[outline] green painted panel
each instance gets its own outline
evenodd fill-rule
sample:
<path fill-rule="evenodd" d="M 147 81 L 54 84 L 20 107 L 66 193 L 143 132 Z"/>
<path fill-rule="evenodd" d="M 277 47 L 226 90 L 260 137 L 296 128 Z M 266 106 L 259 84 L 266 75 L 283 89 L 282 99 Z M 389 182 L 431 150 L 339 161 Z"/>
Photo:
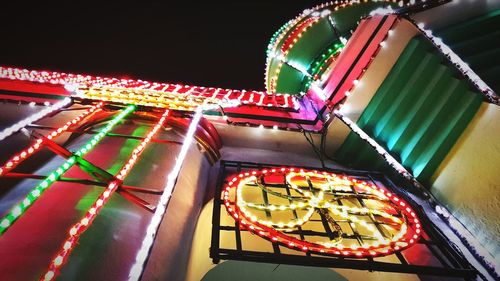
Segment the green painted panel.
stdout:
<path fill-rule="evenodd" d="M 433 78 L 434 72 L 439 63 L 439 58 L 427 52 L 422 58 L 418 66 L 414 70 L 411 75 L 402 88 L 396 93 L 397 95 L 395 99 L 391 102 L 389 102 L 390 107 L 381 114 L 383 114 L 375 126 L 374 134 L 377 138 L 387 142 L 394 132 L 394 128 L 408 111 L 409 109 L 413 107 L 415 102 L 421 95 L 423 88 Z"/>
<path fill-rule="evenodd" d="M 398 93 L 398 90 L 404 86 L 404 80 L 409 78 L 412 72 L 413 66 L 411 63 L 423 56 L 425 52 L 420 46 L 421 42 L 417 40 L 413 40 L 408 45 L 403 52 L 397 62 L 393 67 L 384 82 L 377 91 L 377 93 L 370 102 L 371 106 L 366 108 L 358 122 L 358 126 L 365 128 L 370 131 L 369 119 L 380 117 L 378 116 L 384 112 L 376 109 L 381 108 L 387 108 Z"/>
<path fill-rule="evenodd" d="M 362 129 L 386 149 L 425 185 L 428 181 L 476 113 L 482 101 L 482 96 L 472 91 L 467 81 L 459 80 L 456 70 L 445 62 L 444 57 L 435 51 L 425 38 L 418 36 L 411 40 L 366 108 L 357 123 Z M 355 134 L 351 132 L 336 154 L 340 162 L 353 167 L 380 171 L 394 175 L 391 169 L 369 145 Z"/>
<path fill-rule="evenodd" d="M 436 34 L 440 36 L 446 44 L 453 44 L 479 36 L 497 31 L 499 26 L 500 18 L 500 8 L 484 15 L 471 19 L 466 20 L 460 23 L 456 23 L 451 26 L 442 29 L 437 31 Z"/>
<path fill-rule="evenodd" d="M 394 129 L 394 133 L 390 137 L 387 146 L 390 150 L 401 154 L 403 148 L 409 143 L 411 138 L 418 129 L 424 122 L 423 120 L 429 116 L 428 112 L 431 108 L 435 107 L 439 108 L 439 100 L 447 100 L 447 95 L 453 91 L 446 92 L 446 90 L 452 83 L 450 84 L 449 79 L 451 79 L 451 72 L 446 66 L 440 66 L 435 77 L 430 82 L 417 102 L 409 109 L 408 113 L 403 116 Z"/>
<path fill-rule="evenodd" d="M 315 24 L 305 32 L 303 34 L 300 39 L 293 46 L 290 50 L 287 56 L 287 61 L 289 61 L 301 65 L 304 69 L 308 69 L 310 65 L 316 57 L 322 53 L 326 47 L 331 46 L 332 42 L 339 43 L 341 42 L 337 40 L 333 29 L 327 18 L 322 18 L 319 22 Z"/>
<path fill-rule="evenodd" d="M 475 53 L 475 54 L 468 57 L 465 60 L 473 70 L 482 71 L 480 70 L 491 68 L 497 66 L 500 62 L 500 49 L 496 48 L 498 49 L 493 49 L 482 52 Z"/>
<path fill-rule="evenodd" d="M 442 38 L 445 43 L 458 55 L 496 92 L 500 92 L 500 80 L 497 78 L 500 77 L 500 49 L 497 47 L 500 46 L 500 9 L 489 13 L 445 28 L 437 31 L 436 35 Z"/>
<path fill-rule="evenodd" d="M 457 97 L 456 104 L 461 106 L 457 108 L 456 114 L 448 114 L 442 122 L 438 132 L 432 141 L 432 146 L 426 149 L 415 162 L 412 166 L 414 175 L 420 180 L 425 181 L 429 179 L 458 139 L 478 110 L 481 104 L 481 99 L 476 98 L 478 95 L 472 92 L 464 93 L 459 97 Z"/>
<path fill-rule="evenodd" d="M 490 33 L 487 33 L 477 37 L 472 36 L 461 41 L 457 42 L 451 42 L 443 41 L 446 43 L 452 45 L 453 51 L 460 55 L 461 57 L 465 58 L 472 55 L 479 53 L 485 52 L 492 49 L 492 47 L 499 46 L 500 44 L 500 29 L 497 30 Z"/>
<path fill-rule="evenodd" d="M 403 165 L 407 166 L 411 166 L 415 160 L 425 149 L 434 135 L 436 133 L 443 116 L 447 114 L 447 111 L 452 109 L 454 106 L 454 99 L 465 91 L 465 87 L 463 82 L 458 80 L 451 80 L 449 83 L 449 89 L 441 95 L 443 95 L 439 102 L 425 110 L 426 115 L 420 120 L 421 124 L 414 130 L 407 133 L 411 136 L 410 137 L 407 143 L 401 143 L 402 147 L 400 157 Z"/>
<path fill-rule="evenodd" d="M 357 4 L 340 9 L 336 11 L 331 11 L 330 16 L 335 24 L 335 31 L 333 28 L 328 17 L 321 18 L 317 23 L 313 25 L 304 32 L 301 37 L 287 53 L 286 61 L 299 65 L 304 69 L 308 69 L 318 56 L 319 56 L 328 48 L 341 41 L 337 39 L 337 34 L 349 38 L 351 35 L 351 31 L 355 30 L 360 19 L 379 7 L 390 5 L 394 6 L 394 3 L 370 2 L 366 3 Z M 300 94 L 301 88 L 299 87 L 303 82 L 304 76 L 299 79 L 290 79 L 293 75 L 286 74 L 284 79 L 280 73 L 277 82 L 276 92 L 280 92 L 280 89 L 296 89 L 292 92 L 286 92 L 290 94 Z M 295 27 L 290 29 L 278 44 L 277 50 L 281 48 L 288 38 L 295 30 L 295 28 L 303 23 L 314 14 L 310 14 L 295 25 Z M 275 74 L 279 64 L 279 60 L 273 57 L 270 61 L 269 72 L 266 74 L 269 82 Z M 294 75 L 297 78 L 300 76 Z M 320 10 L 319 13 L 324 10 Z"/>
<path fill-rule="evenodd" d="M 278 80 L 278 83 L 276 88 L 277 92 L 282 93 L 288 93 L 290 94 L 299 93 L 302 87 L 302 83 L 296 83 L 296 81 L 302 81 L 304 75 L 299 71 L 293 68 L 286 64 L 283 64 Z"/>

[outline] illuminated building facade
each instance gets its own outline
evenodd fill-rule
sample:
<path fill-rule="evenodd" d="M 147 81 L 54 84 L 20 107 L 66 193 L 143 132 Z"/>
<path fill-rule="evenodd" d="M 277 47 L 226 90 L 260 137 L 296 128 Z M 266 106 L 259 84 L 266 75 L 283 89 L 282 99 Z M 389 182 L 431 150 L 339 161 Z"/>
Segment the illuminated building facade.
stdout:
<path fill-rule="evenodd" d="M 500 254 L 498 169 L 499 103 L 499 3 L 491 0 L 473 4 L 466 1 L 404 1 L 334 1 L 304 11 L 277 31 L 268 45 L 265 72 L 265 91 L 239 90 L 4 67 L 0 67 L 1 130 L 0 177 L 1 182 L 0 217 L 1 280 L 16 280 L 246 280 L 453 280 L 498 279 Z"/>

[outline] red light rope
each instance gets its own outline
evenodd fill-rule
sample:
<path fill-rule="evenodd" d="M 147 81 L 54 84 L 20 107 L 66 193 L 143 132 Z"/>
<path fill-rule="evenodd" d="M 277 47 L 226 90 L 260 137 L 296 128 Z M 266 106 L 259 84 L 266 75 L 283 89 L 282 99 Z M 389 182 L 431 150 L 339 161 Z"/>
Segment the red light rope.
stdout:
<path fill-rule="evenodd" d="M 152 82 L 142 80 L 122 79 L 86 75 L 62 73 L 63 72 L 40 71 L 17 68 L 5 67 L 0 66 L 0 79 L 5 79 L 57 85 L 62 85 L 69 91 L 73 91 L 82 86 L 93 87 L 101 87 L 126 88 L 140 90 L 147 90 L 170 93 L 182 96 L 193 96 L 217 99 L 222 101 L 227 100 L 235 102 L 238 101 L 246 105 L 248 105 L 286 109 L 296 109 L 297 99 L 293 95 L 285 94 L 273 94 L 268 92 L 256 91 L 234 90 L 210 87 L 204 87 L 176 84 Z"/>
<path fill-rule="evenodd" d="M 147 145 L 155 135 L 165 122 L 170 110 L 166 110 L 156 124 L 138 146 L 134 150 L 130 158 L 118 173 L 115 180 L 111 181 L 106 188 L 79 222 L 75 224 L 70 228 L 67 239 L 65 240 L 60 249 L 51 262 L 47 271 L 40 279 L 45 281 L 50 280 L 54 280 L 57 274 L 69 257 L 69 256 L 76 245 L 81 234 L 87 230 L 104 205 L 106 204 L 112 194 L 119 186 L 123 180 L 130 171 L 137 161 Z"/>
<path fill-rule="evenodd" d="M 299 25 L 285 40 L 281 48 L 281 54 L 277 56 L 281 56 L 285 59 L 289 52 L 298 41 L 303 34 L 307 29 L 311 27 L 321 19 L 317 17 L 313 17 L 308 19 L 304 22 Z M 279 61 L 277 68 L 274 73 L 271 80 L 271 85 L 270 92 L 276 92 L 277 81 L 279 77 L 284 61 Z"/>
<path fill-rule="evenodd" d="M 223 191 L 223 200 L 229 214 L 244 228 L 257 235 L 292 249 L 349 257 L 384 256 L 409 247 L 418 241 L 421 234 L 421 226 L 416 214 L 406 202 L 384 189 L 363 181 L 326 172 L 310 171 L 297 168 L 284 167 L 259 171 L 243 172 L 229 179 Z M 338 237 L 328 242 L 318 241 L 312 242 L 296 238 L 285 233 L 307 223 L 315 211 L 331 214 L 330 219 L 334 224 L 335 217 L 347 220 L 353 229 L 358 225 L 366 231 L 374 233 L 374 239 L 368 243 L 363 242 L 359 245 L 347 245 L 343 243 L 342 230 L 337 223 Z M 270 195 L 285 197 L 292 201 L 288 204 L 279 205 L 265 204 L 257 204 L 245 201 L 242 188 L 258 188 L 261 177 L 271 180 L 285 178 L 285 184 L 289 185 L 294 192 L 301 195 L 292 197 L 273 191 L 261 186 Z M 345 193 L 355 191 L 381 203 L 384 207 L 375 209 L 366 207 L 361 208 L 337 204 L 338 195 L 356 197 Z M 258 218 L 255 211 L 280 212 L 300 211 L 300 216 L 288 222 L 268 221 Z M 388 222 L 392 227 L 396 226 L 390 238 L 382 236 L 381 232 L 377 232 L 376 226 L 360 218 L 365 216 L 373 216 L 379 222 Z M 314 187 L 303 188 L 299 185 L 308 185 L 309 181 Z"/>
<path fill-rule="evenodd" d="M 38 151 L 43 147 L 44 142 L 42 138 L 38 138 L 31 146 L 19 152 L 13 156 L 2 166 L 0 166 L 0 177 L 13 169 L 33 154 Z M 90 114 L 95 112 L 101 109 L 104 104 L 103 102 L 100 102 L 79 115 L 70 121 L 69 121 L 63 126 L 49 133 L 46 137 L 47 139 L 51 140 L 57 137 L 70 128 L 74 126 Z"/>
<path fill-rule="evenodd" d="M 281 52 L 286 56 L 287 54 L 293 46 L 300 38 L 305 31 L 311 27 L 321 19 L 318 17 L 311 17 L 306 20 L 302 23 L 286 38 L 284 43 L 281 47 Z"/>

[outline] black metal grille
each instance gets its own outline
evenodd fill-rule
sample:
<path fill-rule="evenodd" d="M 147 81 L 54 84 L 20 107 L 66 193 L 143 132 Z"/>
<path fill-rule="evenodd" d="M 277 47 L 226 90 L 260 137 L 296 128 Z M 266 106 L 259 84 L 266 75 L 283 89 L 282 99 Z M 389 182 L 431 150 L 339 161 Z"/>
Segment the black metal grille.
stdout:
<path fill-rule="evenodd" d="M 292 250 L 278 243 L 254 235 L 249 239 L 259 239 L 259 246 L 263 243 L 269 243 L 269 251 L 264 251 L 261 246 L 256 249 L 244 244 L 245 239 L 242 239 L 242 234 L 249 235 L 248 231 L 239 227 L 238 222 L 232 219 L 226 212 L 221 195 L 222 188 L 227 177 L 241 171 L 277 167 L 278 165 L 261 164 L 245 162 L 221 161 L 213 207 L 212 236 L 210 255 L 214 263 L 218 263 L 222 260 L 235 260 L 320 267 L 341 268 L 375 271 L 407 273 L 438 276 L 455 277 L 459 279 L 471 280 L 475 278 L 477 272 L 425 215 L 422 209 L 387 177 L 380 173 L 355 170 L 325 170 L 327 171 L 372 183 L 385 188 L 399 196 L 411 205 L 420 218 L 424 232 L 418 242 L 408 249 L 383 257 L 349 258 L 330 255 Z M 302 239 L 313 236 L 333 237 L 333 232 L 326 218 L 320 214 L 309 221 L 322 224 L 325 231 L 316 231 L 300 228 L 287 234 L 298 236 Z M 361 241 L 366 238 L 351 227 L 351 232 L 343 234 L 343 238 Z M 232 246 L 221 246 L 221 235 L 234 237 L 234 242 Z M 381 234 L 385 235 L 379 222 L 370 218 Z M 273 188 L 284 188 L 289 195 L 291 193 L 287 184 L 280 186 L 273 186 Z M 357 199 L 361 207 L 365 205 L 364 199 L 358 195 Z M 231 224 L 221 224 L 221 219 L 226 216 L 230 219 L 224 218 Z M 263 201 L 267 203 L 267 193 L 262 191 Z M 307 169 L 318 169 L 307 167 L 300 167 Z M 353 193 L 357 192 L 353 188 Z"/>

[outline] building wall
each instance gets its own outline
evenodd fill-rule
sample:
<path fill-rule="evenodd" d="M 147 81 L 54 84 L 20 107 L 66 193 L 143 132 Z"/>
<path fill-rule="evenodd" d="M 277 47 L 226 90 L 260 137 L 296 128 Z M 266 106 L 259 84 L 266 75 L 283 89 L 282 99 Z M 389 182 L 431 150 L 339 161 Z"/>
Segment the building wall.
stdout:
<path fill-rule="evenodd" d="M 0 238 L 1 254 L 6 257 L 0 264 L 0 280 L 36 280 L 45 271 L 67 235 L 69 228 L 82 217 L 103 190 L 103 187 L 69 182 L 56 182 L 27 210 L 25 215 L 19 219 Z M 56 280 L 126 280 L 152 216 L 150 212 L 126 199 L 120 194 L 114 193 L 79 241 Z M 144 280 L 184 280 L 195 224 L 203 202 L 210 164 L 204 154 L 193 144 L 183 165 L 166 214 L 162 223 L 144 274 Z M 180 144 L 151 142 L 146 148 L 137 163 L 124 180 L 124 184 L 162 191 L 166 183 L 168 173 L 174 165 L 180 149 Z M 86 160 L 114 175 L 118 172 L 129 158 L 133 149 L 139 144 L 140 140 L 115 137 L 106 137 L 85 156 Z M 4 214 L 40 182 L 32 179 L 14 180 L 3 177 L 0 181 L 3 189 L 0 211 Z M 65 159 L 44 148 L 14 171 L 46 175 L 63 163 Z M 142 137 L 150 130 L 151 123 L 138 120 L 127 120 L 117 124 L 112 133 Z M 34 141 L 20 132 L 4 140 L 0 155 L 3 162 L 16 152 L 30 144 Z M 8 121 L 19 120 L 39 109 L 39 106 L 7 104 L 0 104 L 0 111 L 9 115 Z M 69 110 L 41 120 L 36 124 L 59 127 L 79 114 L 80 110 Z M 166 128 L 159 131 L 156 138 L 163 140 L 182 140 L 183 136 L 172 129 Z M 64 177 L 79 179 L 94 179 L 76 166 L 65 172 Z M 65 146 L 74 152 L 93 136 L 82 134 Z M 159 195 L 132 192 L 137 196 L 153 205 L 157 204 Z M 62 146 L 68 140 L 70 133 L 64 133 L 55 140 Z M 92 129 L 98 130 L 103 124 L 97 124 Z M 0 129 L 4 119 L 0 118 Z M 39 129 L 40 134 L 46 132 Z"/>
<path fill-rule="evenodd" d="M 449 208 L 453 215 L 459 219 L 480 241 L 499 262 L 500 259 L 500 224 L 498 217 L 500 210 L 500 175 L 499 171 L 500 163 L 500 122 L 500 107 L 489 103 L 483 103 L 478 112 L 433 176 L 431 192 L 444 204 Z"/>
<path fill-rule="evenodd" d="M 190 253 L 190 249 L 197 218 L 201 210 L 206 186 L 210 171 L 210 166 L 206 158 L 195 149 L 191 149 L 187 156 L 182 168 L 170 202 L 166 213 L 160 226 L 159 232 L 146 267 L 142 280 L 176 280 L 180 281 L 184 280 Z"/>
<path fill-rule="evenodd" d="M 186 281 L 213 281 L 238 280 L 242 281 L 259 280 L 292 280 L 296 281 L 327 280 L 337 281 L 352 280 L 381 281 L 402 280 L 414 281 L 419 280 L 440 280 L 430 277 L 425 279 L 413 274 L 404 274 L 380 272 L 373 272 L 358 270 L 322 268 L 303 266 L 281 265 L 276 264 L 233 261 L 222 261 L 217 265 L 213 263 L 209 256 L 211 241 L 213 203 L 212 196 L 208 196 L 209 200 L 203 207 L 198 219 L 191 246 L 190 258 L 188 263 L 186 277 Z M 320 167 L 320 163 L 315 157 L 291 152 L 285 152 L 237 147 L 224 147 L 221 152 L 223 160 L 244 161 L 259 161 L 259 163 L 313 166 Z M 267 251 L 272 252 L 272 248 L 267 240 L 243 231 L 242 236 L 242 244 L 252 248 L 247 250 Z M 234 247 L 235 240 L 234 236 L 222 231 L 220 241 L 221 247 Z M 206 191 L 211 194 L 215 186 L 218 173 L 218 165 L 215 165 L 210 173 L 209 186 Z M 223 208 L 221 212 L 221 225 L 234 225 L 234 221 Z M 281 247 L 282 252 L 290 254 L 296 251 Z M 325 164 L 332 169 L 340 166 L 331 162 Z M 393 257 L 388 256 L 380 259 L 390 262 L 394 262 Z M 422 253 L 421 258 L 426 261 L 426 256 Z M 293 146 L 287 149 L 292 150 Z"/>

